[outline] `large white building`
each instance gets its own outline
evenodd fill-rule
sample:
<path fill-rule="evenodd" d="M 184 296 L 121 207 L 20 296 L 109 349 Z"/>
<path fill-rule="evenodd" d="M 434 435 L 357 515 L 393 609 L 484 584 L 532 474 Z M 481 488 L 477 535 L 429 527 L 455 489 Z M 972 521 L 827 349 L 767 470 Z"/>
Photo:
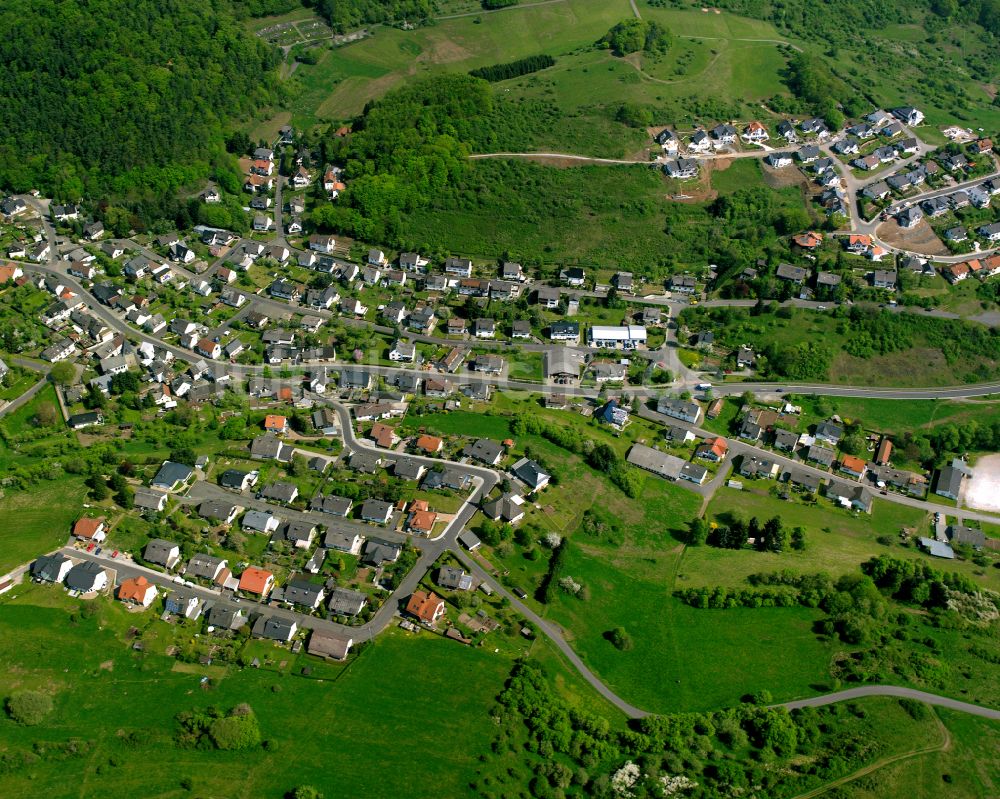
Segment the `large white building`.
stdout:
<path fill-rule="evenodd" d="M 647 332 L 645 327 L 628 325 L 630 326 L 592 326 L 589 331 L 588 344 L 594 347 L 618 349 L 635 349 L 640 345 L 645 345 L 647 338 Z"/>

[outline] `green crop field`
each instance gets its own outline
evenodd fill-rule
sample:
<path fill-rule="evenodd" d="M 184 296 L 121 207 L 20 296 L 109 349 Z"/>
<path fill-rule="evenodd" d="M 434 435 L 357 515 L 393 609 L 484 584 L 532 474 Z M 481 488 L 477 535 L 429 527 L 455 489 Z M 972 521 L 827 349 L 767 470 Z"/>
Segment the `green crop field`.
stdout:
<path fill-rule="evenodd" d="M 0 692 L 4 697 L 21 688 L 41 688 L 55 697 L 53 715 L 41 728 L 21 727 L 4 717 L 0 722 L 5 754 L 39 751 L 28 767 L 0 774 L 0 790 L 6 796 L 123 796 L 137 791 L 154 796 L 182 796 L 180 778 L 189 776 L 196 796 L 278 797 L 302 783 L 314 784 L 328 795 L 424 797 L 462 795 L 477 759 L 495 733 L 487 711 L 511 667 L 510 657 L 494 655 L 491 649 L 469 649 L 434 636 L 389 633 L 345 669 L 328 667 L 307 656 L 294 657 L 265 643 L 263 648 L 295 663 L 278 671 L 178 665 L 151 645 L 145 653 L 134 653 L 122 635 L 129 625 L 150 622 L 151 614 L 136 618 L 116 604 L 101 602 L 94 617 L 69 616 L 76 603 L 54 588 L 21 590 L 17 599 L 0 605 L 0 633 L 6 645 L 0 655 Z M 180 749 L 171 740 L 177 712 L 214 705 L 226 708 L 248 702 L 259 717 L 266 748 L 247 753 Z M 421 753 L 402 768 L 383 768 L 418 741 Z M 68 756 L 58 748 L 73 740 L 86 743 Z M 299 675 L 302 666 L 313 666 L 316 679 Z M 561 675 L 569 693 L 578 691 L 573 680 Z M 78 779 L 66 781 L 66 768 L 78 770 Z M 213 683 L 202 685 L 201 675 L 212 675 Z"/>

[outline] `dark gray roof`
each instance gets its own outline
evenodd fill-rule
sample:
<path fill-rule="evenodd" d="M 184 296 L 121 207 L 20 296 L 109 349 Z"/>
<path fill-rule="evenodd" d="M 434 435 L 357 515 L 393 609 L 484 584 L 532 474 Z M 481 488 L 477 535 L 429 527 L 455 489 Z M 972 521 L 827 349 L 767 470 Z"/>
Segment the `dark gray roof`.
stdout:
<path fill-rule="evenodd" d="M 247 623 L 246 613 L 242 608 L 232 605 L 216 604 L 208 611 L 208 624 L 213 627 L 231 629 L 237 629 L 243 626 Z"/>
<path fill-rule="evenodd" d="M 362 518 L 366 520 L 375 520 L 382 521 L 389 515 L 393 507 L 391 503 L 377 499 L 367 499 L 362 506 L 361 513 Z"/>
<path fill-rule="evenodd" d="M 236 507 L 233 503 L 222 500 L 212 499 L 207 499 L 200 503 L 198 507 L 198 513 L 202 518 L 222 520 L 228 520 L 235 511 Z"/>
<path fill-rule="evenodd" d="M 472 579 L 470 575 L 462 569 L 450 566 L 443 566 L 439 568 L 437 582 L 440 586 L 451 589 L 464 590 L 469 590 L 472 586 Z"/>
<path fill-rule="evenodd" d="M 81 591 L 85 592 L 93 589 L 97 578 L 104 570 L 101 566 L 91 561 L 85 561 L 73 567 L 67 574 L 65 584 L 71 590 Z"/>
<path fill-rule="evenodd" d="M 227 564 L 225 559 L 213 555 L 205 554 L 197 554 L 190 559 L 186 571 L 186 575 L 206 579 L 213 579 L 220 566 Z"/>
<path fill-rule="evenodd" d="M 494 464 L 503 452 L 502 445 L 489 439 L 479 439 L 473 443 L 466 445 L 462 454 L 488 464 Z"/>
<path fill-rule="evenodd" d="M 536 488 L 550 476 L 538 463 L 533 460 L 523 458 L 511 467 L 511 472 L 520 480 L 531 487 Z"/>
<path fill-rule="evenodd" d="M 398 459 L 394 466 L 394 475 L 403 479 L 410 480 L 418 480 L 422 475 L 425 468 L 422 463 L 412 458 L 407 458 L 403 457 Z"/>
<path fill-rule="evenodd" d="M 61 553 L 57 553 L 50 555 L 45 555 L 41 556 L 34 561 L 31 566 L 31 573 L 32 577 L 52 582 L 57 580 L 64 563 L 69 562 L 69 558 L 65 555 Z"/>
<path fill-rule="evenodd" d="M 220 485 L 227 488 L 241 488 L 244 480 L 249 473 L 240 470 L 232 469 L 228 469 L 220 476 Z"/>
<path fill-rule="evenodd" d="M 351 616 L 355 615 L 361 611 L 367 603 L 367 596 L 363 593 L 342 588 L 335 588 L 330 594 L 328 605 L 329 610 L 334 614 Z"/>
<path fill-rule="evenodd" d="M 293 484 L 285 482 L 273 482 L 264 487 L 261 492 L 261 496 L 267 499 L 275 500 L 281 502 L 288 503 L 292 501 L 297 493 L 297 487 Z"/>
<path fill-rule="evenodd" d="M 402 546 L 385 540 L 372 538 L 366 543 L 362 557 L 362 562 L 377 566 L 387 561 L 393 562 L 397 560 L 402 551 Z"/>
<path fill-rule="evenodd" d="M 317 494 L 312 500 L 310 504 L 310 509 L 339 516 L 345 516 L 349 513 L 353 503 L 352 500 L 343 497 L 335 496 L 325 496 L 321 494 Z"/>
<path fill-rule="evenodd" d="M 953 525 L 947 530 L 952 543 L 968 545 L 978 548 L 983 547 L 986 542 L 985 535 L 981 530 L 961 525 Z"/>
<path fill-rule="evenodd" d="M 173 542 L 162 539 L 156 538 L 149 541 L 144 551 L 143 559 L 148 562 L 166 566 L 174 554 L 173 550 L 177 548 L 179 553 L 179 545 Z"/>
<path fill-rule="evenodd" d="M 191 477 L 193 473 L 192 467 L 182 464 L 169 461 L 165 461 L 150 484 L 153 486 L 171 489 L 178 483 L 185 481 Z"/>
<path fill-rule="evenodd" d="M 295 622 L 276 616 L 262 616 L 258 618 L 253 627 L 252 634 L 256 637 L 264 638 L 277 641 L 288 641 L 295 633 L 297 626 Z"/>
<path fill-rule="evenodd" d="M 311 608 L 316 607 L 322 600 L 324 593 L 323 586 L 304 579 L 292 579 L 284 587 L 284 599 L 286 603 L 302 605 Z"/>

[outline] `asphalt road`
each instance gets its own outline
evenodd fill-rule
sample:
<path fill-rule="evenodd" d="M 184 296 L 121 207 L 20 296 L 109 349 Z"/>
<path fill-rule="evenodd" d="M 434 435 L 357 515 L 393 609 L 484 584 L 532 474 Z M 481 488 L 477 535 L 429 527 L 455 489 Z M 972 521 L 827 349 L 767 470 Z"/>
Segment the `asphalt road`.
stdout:
<path fill-rule="evenodd" d="M 773 706 L 786 708 L 790 710 L 806 707 L 817 707 L 858 698 L 874 696 L 885 696 L 914 699 L 935 706 L 963 712 L 973 715 L 1000 721 L 1000 711 L 954 699 L 910 688 L 888 685 L 867 685 L 810 698 L 783 703 Z"/>
<path fill-rule="evenodd" d="M 10 402 L 0 410 L 0 417 L 4 416 L 17 410 L 28 402 L 44 388 L 47 383 L 47 376 L 43 376 L 39 381 L 34 384 L 22 394 Z"/>

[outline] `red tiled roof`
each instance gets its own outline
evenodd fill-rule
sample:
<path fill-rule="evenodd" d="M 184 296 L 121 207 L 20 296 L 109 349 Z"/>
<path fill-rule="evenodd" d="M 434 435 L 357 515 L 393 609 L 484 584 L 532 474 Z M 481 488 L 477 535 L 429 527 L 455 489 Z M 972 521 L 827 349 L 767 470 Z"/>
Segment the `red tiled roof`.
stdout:
<path fill-rule="evenodd" d="M 80 518 L 75 524 L 73 530 L 73 535 L 78 538 L 90 539 L 94 537 L 105 522 L 104 516 L 98 518 Z"/>
<path fill-rule="evenodd" d="M 239 590 L 262 595 L 267 592 L 270 583 L 273 579 L 273 575 L 268 571 L 254 567 L 247 567 L 241 575 L 239 583 Z"/>
<path fill-rule="evenodd" d="M 432 623 L 443 613 L 444 601 L 432 592 L 428 593 L 421 591 L 415 591 L 411 596 L 408 602 L 406 610 L 411 614 L 424 621 Z"/>
<path fill-rule="evenodd" d="M 155 588 L 152 583 L 147 580 L 145 576 L 141 575 L 139 577 L 126 580 L 120 585 L 118 595 L 120 600 L 134 602 L 141 604 L 145 602 L 147 594 L 150 588 Z"/>

